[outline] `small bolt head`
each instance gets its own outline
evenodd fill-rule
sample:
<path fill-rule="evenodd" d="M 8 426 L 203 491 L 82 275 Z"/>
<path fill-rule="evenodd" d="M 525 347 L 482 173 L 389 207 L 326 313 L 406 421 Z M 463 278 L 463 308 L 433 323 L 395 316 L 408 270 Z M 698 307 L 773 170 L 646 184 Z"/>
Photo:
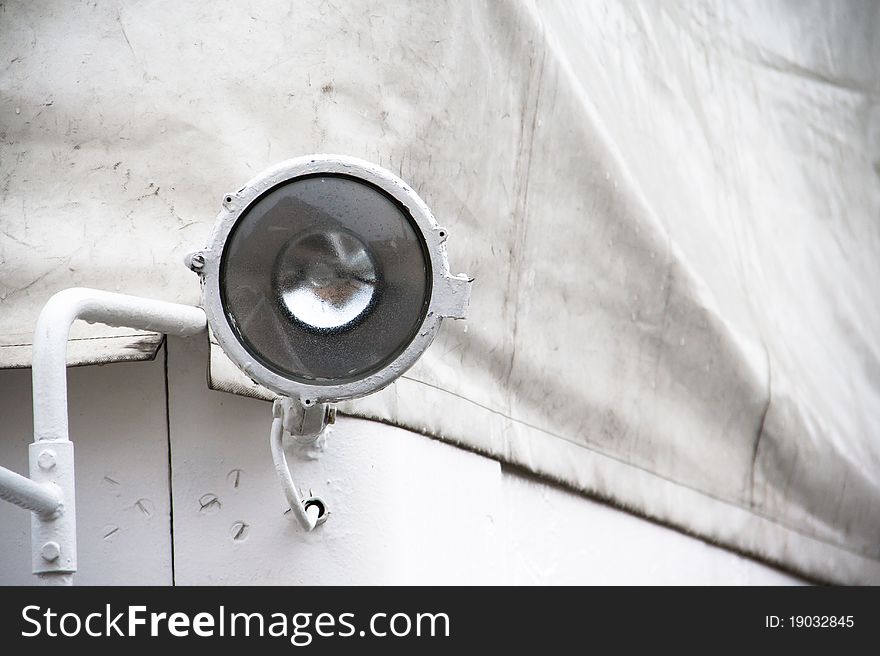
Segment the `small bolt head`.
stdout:
<path fill-rule="evenodd" d="M 38 466 L 41 470 L 48 471 L 52 469 L 56 466 L 56 462 L 55 453 L 50 450 L 44 450 L 39 453 L 37 461 Z"/>
<path fill-rule="evenodd" d="M 54 562 L 60 557 L 61 553 L 60 545 L 57 542 L 51 541 L 44 544 L 41 549 L 41 557 L 48 562 Z"/>
<path fill-rule="evenodd" d="M 196 272 L 201 271 L 204 267 L 206 262 L 204 254 L 200 252 L 198 252 L 187 254 L 186 263 L 191 270 Z"/>

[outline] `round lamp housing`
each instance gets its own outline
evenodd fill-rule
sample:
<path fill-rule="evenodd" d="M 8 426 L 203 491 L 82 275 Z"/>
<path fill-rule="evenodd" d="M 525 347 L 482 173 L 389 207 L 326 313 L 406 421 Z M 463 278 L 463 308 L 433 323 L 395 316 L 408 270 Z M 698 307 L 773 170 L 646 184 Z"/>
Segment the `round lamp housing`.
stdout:
<path fill-rule="evenodd" d="M 359 159 L 334 155 L 312 155 L 283 162 L 257 176 L 238 191 L 227 195 L 206 249 L 188 256 L 188 266 L 201 275 L 204 307 L 212 334 L 227 356 L 252 380 L 282 396 L 300 399 L 305 406 L 360 397 L 383 388 L 411 367 L 431 343 L 444 317 L 464 318 L 472 282 L 467 277 L 450 275 L 445 244 L 448 232 L 439 226 L 426 204 L 405 182 L 381 167 Z"/>

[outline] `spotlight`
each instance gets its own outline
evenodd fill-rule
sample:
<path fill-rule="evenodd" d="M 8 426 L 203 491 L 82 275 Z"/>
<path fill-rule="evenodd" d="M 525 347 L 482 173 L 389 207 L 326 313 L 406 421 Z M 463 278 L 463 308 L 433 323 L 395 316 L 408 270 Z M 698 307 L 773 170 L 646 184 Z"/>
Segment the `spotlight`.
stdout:
<path fill-rule="evenodd" d="M 464 318 L 471 282 L 467 277 L 450 275 L 445 246 L 447 232 L 439 226 L 427 206 L 407 184 L 385 169 L 364 161 L 343 156 L 317 155 L 286 161 L 256 177 L 235 193 L 227 195 L 206 249 L 190 255 L 188 265 L 202 277 L 203 303 L 209 326 L 221 348 L 249 378 L 284 397 L 299 399 L 304 406 L 355 398 L 377 391 L 405 372 L 431 343 L 444 317 Z"/>
<path fill-rule="evenodd" d="M 225 199 L 206 249 L 189 255 L 186 263 L 201 276 L 204 308 L 208 326 L 225 354 L 252 380 L 275 392 L 270 444 L 276 471 L 293 513 L 308 531 L 328 518 L 327 505 L 317 496 L 302 499 L 290 473 L 282 442 L 285 431 L 299 439 L 315 439 L 336 416 L 329 403 L 360 397 L 382 389 L 410 368 L 431 343 L 444 317 L 464 318 L 472 280 L 450 275 L 445 246 L 447 234 L 418 195 L 393 173 L 368 162 L 343 156 L 316 155 L 287 161 L 263 173 Z"/>

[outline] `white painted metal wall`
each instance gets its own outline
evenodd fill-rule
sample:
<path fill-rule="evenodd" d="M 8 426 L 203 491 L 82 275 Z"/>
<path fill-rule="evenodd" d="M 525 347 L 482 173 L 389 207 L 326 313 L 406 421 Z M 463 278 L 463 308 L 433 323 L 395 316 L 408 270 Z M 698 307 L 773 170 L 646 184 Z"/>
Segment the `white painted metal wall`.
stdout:
<path fill-rule="evenodd" d="M 297 523 L 284 516 L 285 502 L 275 478 L 268 449 L 269 403 L 208 390 L 204 381 L 207 346 L 202 338 L 168 340 L 167 381 L 170 413 L 166 414 L 164 351 L 156 361 L 75 368 L 69 371 L 71 436 L 76 445 L 79 560 L 78 584 L 429 584 L 633 584 L 637 583 L 750 584 L 789 584 L 798 580 L 771 568 L 533 478 L 506 469 L 496 461 L 405 430 L 341 416 L 322 448 L 289 454 L 299 483 L 321 494 L 331 506 L 331 520 L 312 534 L 304 534 Z M 0 370 L 0 463 L 25 473 L 32 428 L 29 370 Z M 4 503 L 0 507 L 0 584 L 30 584 L 29 519 L 25 512 Z"/>
<path fill-rule="evenodd" d="M 161 359 L 150 362 L 69 368 L 70 433 L 75 445 L 77 504 L 77 531 L 80 573 L 74 581 L 78 583 L 168 584 L 172 581 L 169 533 L 170 489 L 168 483 L 167 439 L 163 364 Z M 30 370 L 0 370 L 0 464 L 26 475 L 28 445 L 33 439 Z M 9 504 L 0 503 L 0 583 L 34 584 L 30 561 L 30 519 L 27 513 Z"/>

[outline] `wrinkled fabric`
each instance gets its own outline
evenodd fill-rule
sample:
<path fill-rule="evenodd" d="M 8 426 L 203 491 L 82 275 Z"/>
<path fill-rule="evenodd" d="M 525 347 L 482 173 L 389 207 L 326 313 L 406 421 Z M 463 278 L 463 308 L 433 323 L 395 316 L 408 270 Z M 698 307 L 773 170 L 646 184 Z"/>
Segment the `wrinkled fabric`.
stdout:
<path fill-rule="evenodd" d="M 389 422 L 467 446 L 646 516 L 819 579 L 850 583 L 880 583 L 880 347 L 880 213 L 880 6 L 870 2 L 514 2 L 386 3 L 382 2 L 216 2 L 54 6 L 12 2 L 4 6 L 0 93 L 0 227 L 0 344 L 21 348 L 49 294 L 75 284 L 198 304 L 198 280 L 181 265 L 183 255 L 204 245 L 223 195 L 276 161 L 311 152 L 343 153 L 378 162 L 409 181 L 448 230 L 451 268 L 476 277 L 467 322 L 447 322 L 423 359 L 394 385 L 374 396 L 344 404 L 343 411 Z M 214 347 L 211 358 L 212 386 L 264 397 Z M 132 333 L 82 325 L 74 336 L 93 339 L 104 360 L 119 357 L 111 341 Z"/>

